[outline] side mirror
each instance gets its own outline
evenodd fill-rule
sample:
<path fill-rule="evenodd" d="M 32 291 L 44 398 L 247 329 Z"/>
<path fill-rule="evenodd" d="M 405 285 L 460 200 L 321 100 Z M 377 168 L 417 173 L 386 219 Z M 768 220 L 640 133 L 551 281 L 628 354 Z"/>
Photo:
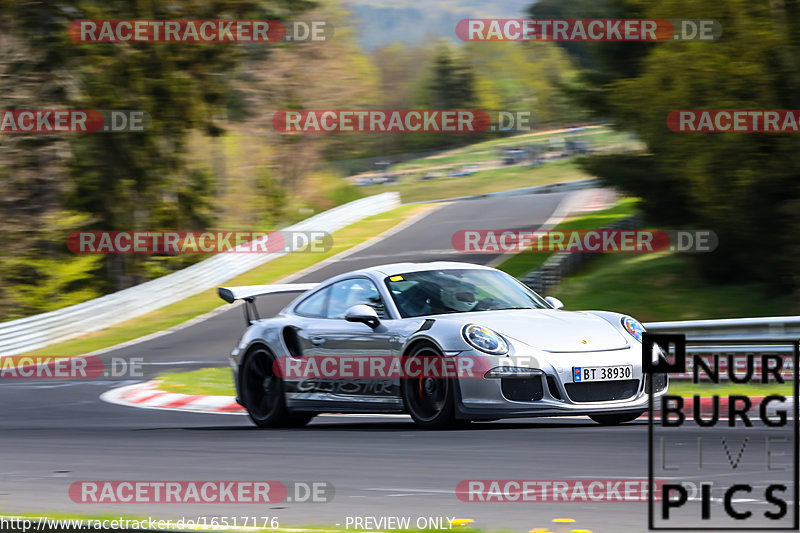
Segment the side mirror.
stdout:
<path fill-rule="evenodd" d="M 562 302 L 557 298 L 550 296 L 549 296 L 545 298 L 545 301 L 549 303 L 553 308 L 558 309 L 562 309 L 564 306 L 563 302 Z"/>
<path fill-rule="evenodd" d="M 349 322 L 360 322 L 365 324 L 372 328 L 376 328 L 380 324 L 380 320 L 375 309 L 365 304 L 358 304 L 347 309 L 345 313 L 345 320 Z"/>

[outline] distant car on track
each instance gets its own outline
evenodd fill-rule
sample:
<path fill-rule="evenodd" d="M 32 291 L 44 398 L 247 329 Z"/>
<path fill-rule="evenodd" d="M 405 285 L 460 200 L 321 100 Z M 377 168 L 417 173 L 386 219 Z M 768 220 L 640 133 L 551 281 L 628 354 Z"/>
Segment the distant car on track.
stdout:
<path fill-rule="evenodd" d="M 649 380 L 642 372 L 642 326 L 632 317 L 605 311 L 566 311 L 556 298 L 543 298 L 512 277 L 491 267 L 452 262 L 390 264 L 342 274 L 321 283 L 219 288 L 219 295 L 228 302 L 244 300 L 248 327 L 230 358 L 239 403 L 244 406 L 258 427 L 299 426 L 322 412 L 359 413 L 408 413 L 419 426 L 433 429 L 467 421 L 515 417 L 587 415 L 601 424 L 618 424 L 636 419 L 646 411 L 650 386 L 658 397 L 667 391 L 666 375 Z M 304 292 L 274 318 L 259 319 L 254 300 L 261 295 Z M 367 365 L 354 372 L 358 358 L 370 359 Z M 395 364 L 395 372 L 381 373 Z"/>

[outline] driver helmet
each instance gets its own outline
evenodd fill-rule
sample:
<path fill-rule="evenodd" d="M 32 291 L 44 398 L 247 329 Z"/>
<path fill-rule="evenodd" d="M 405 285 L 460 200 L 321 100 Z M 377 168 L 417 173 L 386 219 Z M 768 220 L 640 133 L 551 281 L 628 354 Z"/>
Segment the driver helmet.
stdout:
<path fill-rule="evenodd" d="M 477 290 L 473 284 L 463 282 L 454 277 L 448 276 L 442 282 L 440 292 L 441 301 L 443 305 L 458 312 L 464 312 L 469 311 L 477 305 L 477 298 L 476 300 Z"/>

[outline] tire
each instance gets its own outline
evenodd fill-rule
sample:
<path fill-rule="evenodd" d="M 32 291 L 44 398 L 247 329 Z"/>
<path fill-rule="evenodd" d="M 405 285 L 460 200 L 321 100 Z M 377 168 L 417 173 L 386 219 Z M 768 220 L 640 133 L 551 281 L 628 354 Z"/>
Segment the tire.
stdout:
<path fill-rule="evenodd" d="M 617 425 L 635 420 L 645 413 L 645 411 L 634 413 L 613 414 L 603 415 L 589 415 L 592 420 L 602 425 Z"/>
<path fill-rule="evenodd" d="M 240 386 L 242 403 L 254 424 L 261 428 L 274 428 L 292 425 L 299 426 L 305 425 L 314 415 L 308 416 L 304 413 L 291 413 L 286 409 L 283 381 L 274 371 L 274 357 L 263 345 L 252 348 L 245 358 L 240 370 Z"/>
<path fill-rule="evenodd" d="M 426 378 L 422 376 L 418 378 L 401 378 L 401 389 L 404 403 L 407 411 L 418 426 L 425 429 L 443 429 L 457 425 L 455 418 L 455 384 L 452 379 L 446 379 Z M 418 344 L 406 357 L 412 358 L 417 357 L 444 357 L 432 344 Z"/>

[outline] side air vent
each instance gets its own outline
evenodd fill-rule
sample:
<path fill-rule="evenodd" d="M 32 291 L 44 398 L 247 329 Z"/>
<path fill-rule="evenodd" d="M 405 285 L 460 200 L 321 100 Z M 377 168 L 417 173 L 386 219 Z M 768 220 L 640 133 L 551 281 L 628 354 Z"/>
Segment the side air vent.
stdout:
<path fill-rule="evenodd" d="M 418 330 L 419 331 L 426 331 L 430 329 L 433 325 L 435 321 L 434 319 L 426 319 L 423 323 Z"/>
<path fill-rule="evenodd" d="M 295 329 L 287 326 L 282 331 L 282 335 L 284 343 L 288 350 L 290 355 L 294 357 L 298 357 L 302 356 L 302 350 L 299 343 Z"/>

